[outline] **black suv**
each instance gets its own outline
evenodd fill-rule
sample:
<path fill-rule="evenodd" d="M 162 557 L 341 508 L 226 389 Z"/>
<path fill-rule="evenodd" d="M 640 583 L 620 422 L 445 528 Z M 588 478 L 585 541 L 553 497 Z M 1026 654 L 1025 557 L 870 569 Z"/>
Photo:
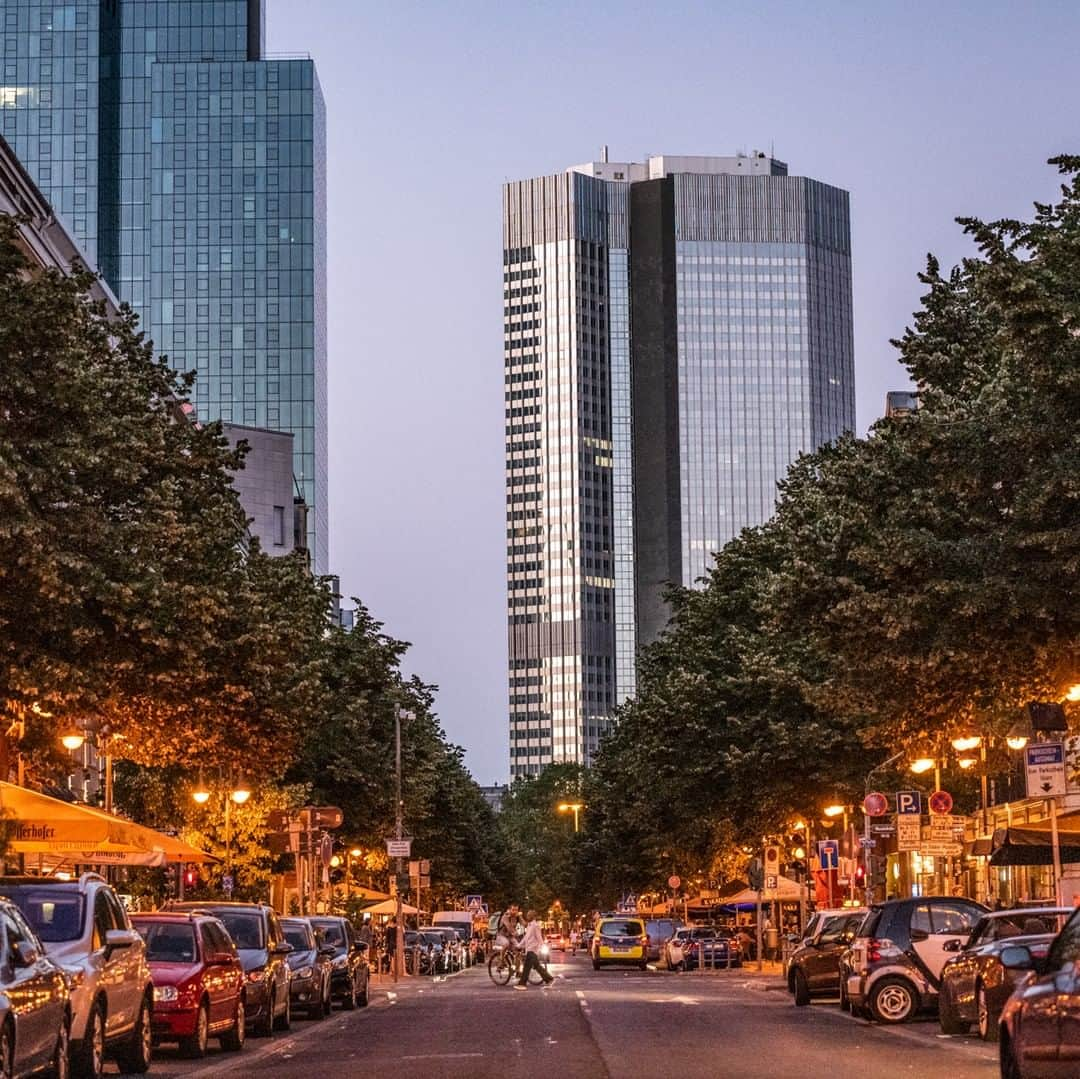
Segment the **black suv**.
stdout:
<path fill-rule="evenodd" d="M 367 1006 L 369 995 L 369 969 L 366 944 L 358 939 L 351 923 L 347 918 L 334 916 L 311 916 L 308 920 L 312 927 L 320 933 L 323 944 L 335 948 L 332 963 L 331 992 L 334 999 L 340 1000 L 346 1010 Z"/>
<path fill-rule="evenodd" d="M 962 897 L 926 896 L 892 901 L 872 906 L 858 930 L 844 961 L 848 968 L 845 995 L 853 1013 L 887 1023 L 900 1023 L 911 1019 L 920 1009 L 937 1004 L 941 970 L 953 950 L 946 947 L 950 941 L 964 942 L 968 939 L 975 924 L 988 910 L 982 904 Z"/>
<path fill-rule="evenodd" d="M 810 1004 L 812 995 L 822 993 L 830 994 L 838 992 L 840 983 L 840 955 L 849 946 L 867 913 L 865 909 L 856 909 L 848 911 L 834 911 L 822 916 L 815 915 L 815 923 L 807 927 L 809 931 L 796 945 L 788 961 L 787 975 L 788 989 L 793 995 L 795 1005 L 802 1006 Z"/>
<path fill-rule="evenodd" d="M 208 902 L 187 901 L 166 903 L 166 910 L 204 911 L 216 917 L 224 924 L 237 948 L 246 979 L 245 1003 L 247 1023 L 257 1035 L 269 1036 L 274 1029 L 288 1030 L 291 1022 L 290 991 L 290 973 L 286 957 L 294 949 L 287 943 L 275 911 L 266 904 L 212 901 Z"/>

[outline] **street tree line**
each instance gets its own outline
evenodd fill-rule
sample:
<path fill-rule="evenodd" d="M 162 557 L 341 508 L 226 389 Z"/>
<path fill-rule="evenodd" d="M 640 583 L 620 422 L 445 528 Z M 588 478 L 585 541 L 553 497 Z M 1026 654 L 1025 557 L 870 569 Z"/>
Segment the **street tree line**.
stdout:
<path fill-rule="evenodd" d="M 1029 700 L 1060 700 L 1080 676 L 1080 310 L 1080 157 L 1054 159 L 1064 179 L 1057 203 L 1036 206 L 1032 221 L 960 219 L 976 251 L 948 273 L 931 256 L 920 278 L 926 290 L 912 324 L 894 344 L 920 395 L 916 414 L 877 422 L 866 439 L 848 435 L 796 461 L 781 485 L 775 516 L 724 546 L 698 589 L 672 589 L 669 628 L 641 657 L 637 695 L 623 707 L 581 789 L 588 808 L 575 854 L 581 901 L 611 902 L 620 892 L 658 885 L 671 871 L 722 878 L 725 857 L 833 801 L 860 801 L 867 772 L 899 750 L 937 750 L 963 726 L 1003 735 Z"/>
<path fill-rule="evenodd" d="M 231 481 L 246 451 L 230 447 L 218 423 L 196 424 L 186 417 L 195 373 L 178 373 L 154 350 L 126 305 L 116 314 L 88 297 L 93 275 L 83 269 L 68 275 L 28 264 L 10 219 L 0 220 L 0 702 L 25 728 L 19 740 L 0 734 L 0 778 L 8 779 L 18 748 L 35 783 L 46 784 L 72 769 L 59 737 L 74 728 L 108 733 L 117 768 L 117 806 L 148 825 L 180 829 L 215 850 L 223 847 L 222 821 L 195 806 L 190 797 L 198 770 L 223 789 L 242 771 L 255 796 L 236 813 L 237 891 L 242 895 L 263 890 L 273 862 L 261 839 L 266 810 L 314 803 L 339 805 L 345 812 L 344 838 L 375 845 L 392 832 L 394 816 L 393 720 L 397 708 L 413 712 L 404 737 L 406 828 L 433 863 L 433 885 L 448 898 L 464 892 L 494 892 L 504 872 L 492 812 L 465 768 L 461 750 L 447 741 L 434 710 L 435 688 L 402 673 L 406 644 L 392 639 L 361 605 L 352 633 L 330 624 L 329 584 L 312 576 L 302 554 L 272 558 L 247 536 L 246 519 Z"/>

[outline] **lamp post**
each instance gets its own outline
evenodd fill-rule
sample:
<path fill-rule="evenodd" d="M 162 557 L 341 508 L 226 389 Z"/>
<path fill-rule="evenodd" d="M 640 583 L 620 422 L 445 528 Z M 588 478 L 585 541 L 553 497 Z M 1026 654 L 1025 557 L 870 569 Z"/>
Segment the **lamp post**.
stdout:
<path fill-rule="evenodd" d="M 401 722 L 415 719 L 415 713 L 398 707 L 395 711 L 395 766 L 396 788 L 396 811 L 395 834 L 397 840 L 403 839 L 403 808 L 401 754 Z M 402 903 L 400 883 L 403 867 L 403 859 L 398 855 L 396 862 L 395 896 L 396 900 L 396 934 L 393 979 L 397 982 L 399 966 L 404 971 L 404 931 L 402 921 Z"/>
<path fill-rule="evenodd" d="M 834 819 L 838 816 L 842 817 L 843 836 L 848 839 L 849 817 L 849 812 L 853 812 L 854 806 L 836 803 L 823 808 L 823 814 L 830 819 Z M 855 888 L 854 871 L 848 873 L 849 884 L 848 888 L 849 894 L 849 900 L 853 901 Z M 830 878 L 830 894 L 831 892 L 831 876 Z"/>
<path fill-rule="evenodd" d="M 577 802 L 569 803 L 565 802 L 558 805 L 558 811 L 562 813 L 572 813 L 574 822 L 574 832 L 579 833 L 579 817 L 580 811 L 586 807 L 584 802 Z"/>
<path fill-rule="evenodd" d="M 231 853 L 232 805 L 243 805 L 250 799 L 251 791 L 240 773 L 232 789 L 225 798 L 224 822 L 225 832 L 225 874 L 231 877 L 232 873 Z M 211 797 L 211 792 L 205 783 L 200 769 L 198 781 L 192 795 L 193 800 L 200 806 L 206 805 Z M 232 893 L 231 885 L 226 891 Z"/>
<path fill-rule="evenodd" d="M 354 861 L 360 859 L 364 853 L 361 848 L 355 847 L 346 852 L 346 902 L 351 898 L 352 880 L 352 868 Z"/>

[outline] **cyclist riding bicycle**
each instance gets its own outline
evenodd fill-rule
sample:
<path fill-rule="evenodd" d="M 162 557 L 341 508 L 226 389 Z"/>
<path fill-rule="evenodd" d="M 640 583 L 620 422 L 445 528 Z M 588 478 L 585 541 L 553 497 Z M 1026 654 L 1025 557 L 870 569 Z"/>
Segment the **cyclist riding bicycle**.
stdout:
<path fill-rule="evenodd" d="M 508 908 L 501 916 L 497 928 L 495 938 L 495 944 L 497 948 L 515 950 L 518 945 L 518 928 L 521 923 L 521 917 L 520 908 L 515 904 L 510 904 Z"/>

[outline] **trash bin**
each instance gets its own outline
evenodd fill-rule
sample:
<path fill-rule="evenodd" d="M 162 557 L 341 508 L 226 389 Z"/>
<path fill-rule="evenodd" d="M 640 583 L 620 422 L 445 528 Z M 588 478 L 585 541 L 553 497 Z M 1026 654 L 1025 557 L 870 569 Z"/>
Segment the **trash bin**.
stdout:
<path fill-rule="evenodd" d="M 774 927 L 770 927 L 765 930 L 764 937 L 764 947 L 767 959 L 775 960 L 779 953 L 779 930 Z"/>

